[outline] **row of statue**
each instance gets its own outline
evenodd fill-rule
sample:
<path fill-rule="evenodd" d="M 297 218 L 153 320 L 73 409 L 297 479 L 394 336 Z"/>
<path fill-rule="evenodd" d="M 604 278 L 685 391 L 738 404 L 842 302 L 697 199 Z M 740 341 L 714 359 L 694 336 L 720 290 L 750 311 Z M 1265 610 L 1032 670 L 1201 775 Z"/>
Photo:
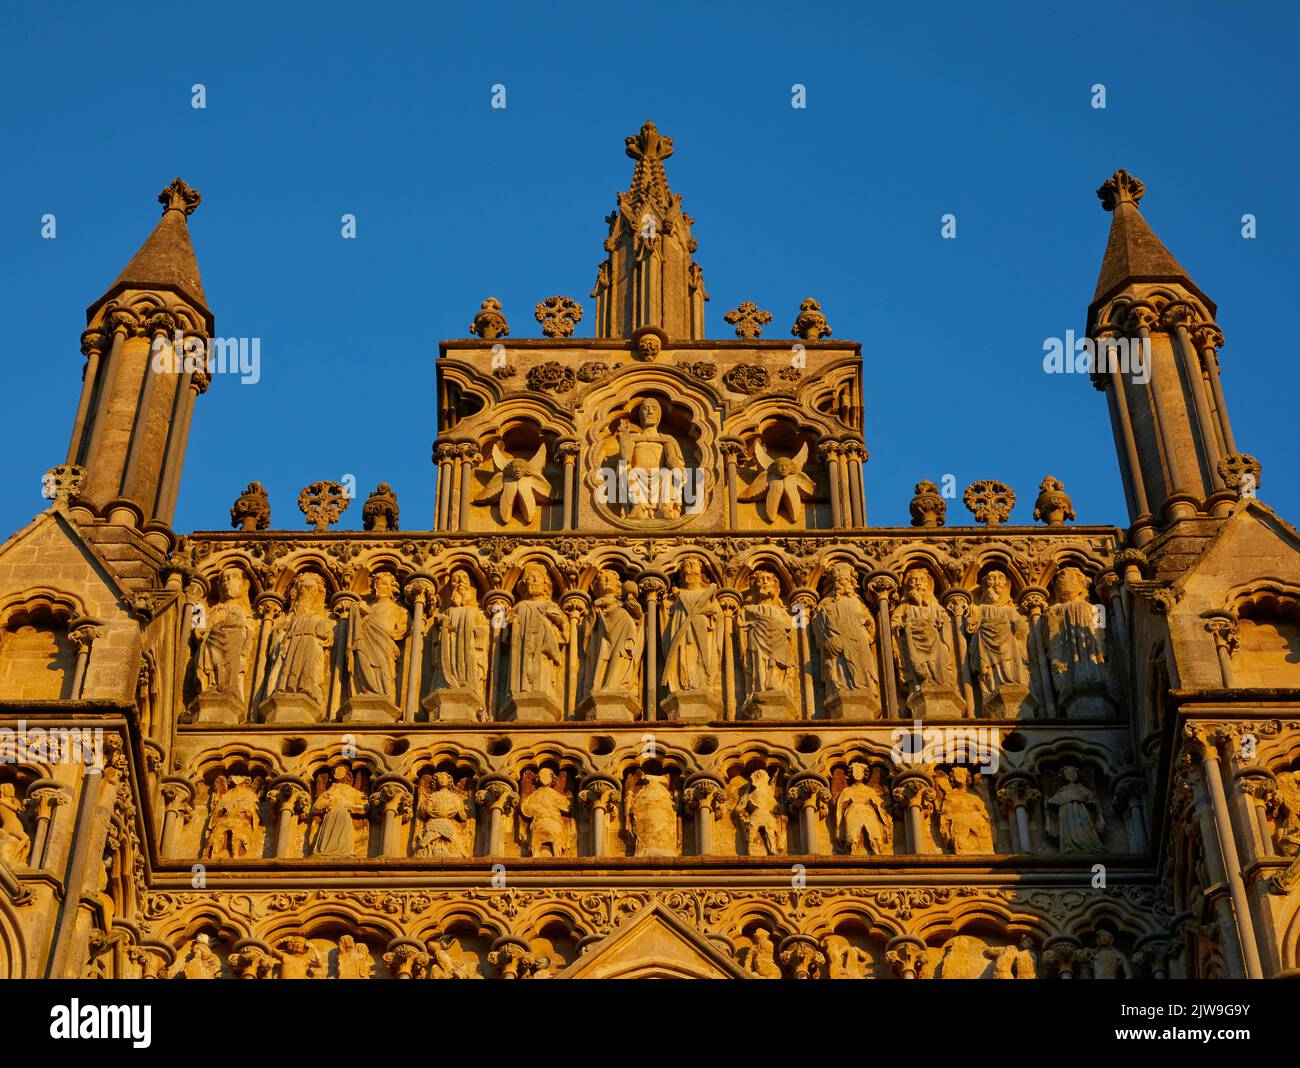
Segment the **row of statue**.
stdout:
<path fill-rule="evenodd" d="M 269 625 L 262 653 L 244 571 L 232 565 L 222 570 L 217 604 L 200 608 L 194 633 L 197 718 L 226 722 L 242 720 L 251 700 L 266 722 L 311 722 L 326 717 L 331 686 L 347 684 L 340 718 L 367 722 L 414 718 L 414 703 L 427 688 L 420 710 L 434 720 L 637 719 L 651 702 L 665 719 L 804 719 L 819 713 L 829 718 L 977 716 L 1012 719 L 1033 716 L 1091 717 L 1113 714 L 1120 702 L 1107 659 L 1107 608 L 1089 601 L 1087 577 L 1075 566 L 1056 573 L 1051 603 L 1013 604 L 1008 575 L 995 567 L 983 573 L 975 596 L 938 601 L 930 572 L 917 566 L 903 574 L 899 601 L 891 606 L 889 581 L 874 590 L 880 597 L 874 613 L 859 594 L 859 572 L 845 561 L 830 568 L 820 600 L 785 602 L 777 575 L 764 569 L 752 573 L 744 599 L 707 581 L 699 559 L 687 557 L 671 592 L 660 578 L 639 586 L 607 568 L 598 574 L 590 597 L 566 595 L 557 605 L 550 575 L 541 563 L 526 564 L 512 597 L 497 597 L 485 613 L 472 578 L 463 569 L 449 576 L 440 608 L 432 607 L 429 584 L 416 585 L 414 612 L 400 604 L 398 581 L 387 571 L 373 575 L 369 600 L 353 597 L 341 614 L 342 670 L 332 671 L 337 625 L 327 608 L 324 580 L 312 571 L 299 574 L 290 588 L 288 611 Z M 419 680 L 426 644 L 431 647 L 432 679 L 426 689 Z M 878 642 L 878 627 L 887 628 L 889 641 Z"/>
<path fill-rule="evenodd" d="M 1020 979 L 1087 977 L 1098 979 L 1133 979 L 1136 975 L 1135 960 L 1116 945 L 1114 934 L 1105 928 L 1095 932 L 1090 947 L 1063 940 L 1040 954 L 1028 934 L 1006 944 L 959 933 L 937 947 L 909 940 L 889 950 L 864 948 L 860 940 L 836 932 L 820 940 L 800 935 L 778 942 L 767 928 L 757 927 L 746 936 L 737 956 L 741 969 L 754 979 L 867 979 L 887 977 L 929 979 Z M 331 979 L 376 979 L 376 950 L 347 932 L 327 947 L 298 933 L 286 936 L 274 944 L 241 943 L 222 960 L 208 933 L 201 932 L 183 946 L 164 976 L 181 979 L 215 979 L 227 974 L 240 978 Z M 568 963 L 532 948 L 525 940 L 503 939 L 491 951 L 477 952 L 460 947 L 456 939 L 445 935 L 424 940 L 400 939 L 379 954 L 390 978 L 399 979 L 481 979 L 485 977 L 540 979 L 553 977 Z M 137 954 L 149 978 L 163 978 L 161 961 L 149 953 Z"/>
<path fill-rule="evenodd" d="M 930 851 L 927 836 L 953 854 L 995 854 L 994 802 L 1012 814 L 1033 805 L 1043 795 L 1037 789 L 1001 790 L 992 795 L 980 776 L 961 764 L 923 776 L 901 773 L 891 783 L 880 768 L 856 761 L 838 773 L 833 786 L 805 775 L 780 784 L 764 767 L 723 779 L 700 775 L 681 783 L 669 774 L 634 769 L 622 784 L 600 776 L 575 784 L 570 771 L 544 767 L 526 773 L 517 790 L 506 780 L 490 776 L 477 783 L 442 769 L 422 775 L 412 795 L 390 783 L 370 794 L 358 786 L 358 777 L 343 764 L 322 777 L 314 797 L 297 800 L 281 789 L 274 800 L 306 815 L 309 826 L 307 851 L 313 856 L 352 858 L 365 851 L 369 839 L 366 821 L 390 811 L 413 824 L 406 854 L 426 858 L 467 858 L 484 849 L 487 855 L 502 855 L 502 841 L 490 832 L 479 846 L 478 819 L 485 817 L 498 829 L 512 816 L 521 853 L 535 857 L 579 856 L 578 805 L 587 807 L 595 854 L 605 853 L 605 827 L 621 828 L 632 856 L 657 857 L 733 852 L 716 847 L 715 830 L 730 825 L 736 833 L 734 852 L 752 857 L 815 851 L 818 824 L 826 827 L 834 850 L 857 856 Z M 210 792 L 203 858 L 239 858 L 251 855 L 259 822 L 268 797 L 260 777 L 218 775 Z M 1046 831 L 1062 854 L 1106 853 L 1104 811 L 1097 791 L 1083 780 L 1078 767 L 1067 765 L 1058 770 L 1044 805 Z M 908 826 L 908 843 L 895 848 L 895 819 Z M 693 821 L 695 841 L 682 841 Z"/>

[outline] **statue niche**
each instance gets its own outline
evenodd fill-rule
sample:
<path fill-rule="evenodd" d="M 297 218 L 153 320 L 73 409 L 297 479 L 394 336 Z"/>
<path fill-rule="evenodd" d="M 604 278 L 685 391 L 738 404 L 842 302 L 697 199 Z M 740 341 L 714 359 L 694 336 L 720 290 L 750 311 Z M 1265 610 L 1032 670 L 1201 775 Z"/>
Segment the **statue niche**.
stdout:
<path fill-rule="evenodd" d="M 576 854 L 576 824 L 572 817 L 573 803 L 568 784 L 568 772 L 558 775 L 550 767 L 542 767 L 534 774 L 524 776 L 519 807 L 519 840 L 527 849 L 527 855 L 535 857 L 547 856 L 552 857 L 571 856 Z"/>
<path fill-rule="evenodd" d="M 401 716 L 397 703 L 398 665 L 402 641 L 410 630 L 407 610 L 394 599 L 399 586 L 396 576 L 381 571 L 371 578 L 372 600 L 367 604 L 359 600 L 352 605 L 346 620 L 345 636 L 351 680 L 351 696 L 342 711 L 342 719 L 357 722 L 393 722 Z"/>
<path fill-rule="evenodd" d="M 241 858 L 249 855 L 260 818 L 263 778 L 244 775 L 230 775 L 220 774 L 213 780 L 210 798 L 210 809 L 205 847 L 203 853 L 205 859 Z"/>
<path fill-rule="evenodd" d="M 307 571 L 295 578 L 290 593 L 290 610 L 274 627 L 269 644 L 269 667 L 266 683 L 267 698 L 261 706 L 263 720 L 268 723 L 288 723 L 299 724 L 317 722 L 323 717 L 328 674 L 329 652 L 333 645 L 335 627 L 325 608 L 326 585 L 319 575 Z"/>
<path fill-rule="evenodd" d="M 1095 790 L 1082 779 L 1079 768 L 1071 764 L 1060 767 L 1057 789 L 1046 791 L 1045 811 L 1047 833 L 1057 840 L 1059 851 L 1063 854 L 1101 854 L 1107 852 L 1102 836 L 1105 829 L 1105 820 L 1100 800 Z"/>
<path fill-rule="evenodd" d="M 721 608 L 716 599 L 718 587 L 705 581 L 702 562 L 697 558 L 688 556 L 679 567 L 679 582 L 667 611 L 664 627 L 664 652 L 662 681 L 667 694 L 661 706 L 668 718 L 674 720 L 711 720 L 719 718 L 721 706 L 718 680 L 721 667 Z"/>
<path fill-rule="evenodd" d="M 1050 676 L 1061 714 L 1068 718 L 1087 718 L 1113 715 L 1117 707 L 1105 655 L 1105 608 L 1089 601 L 1087 576 L 1077 567 L 1062 567 L 1052 581 L 1053 603 L 1049 605 L 1043 619 Z"/>
<path fill-rule="evenodd" d="M 509 652 L 507 700 L 503 709 L 503 719 L 522 721 L 555 721 L 563 718 L 564 659 L 562 650 L 569 640 L 567 618 L 552 598 L 552 582 L 544 566 L 537 562 L 525 565 L 517 587 L 516 602 L 507 615 L 500 641 Z"/>
<path fill-rule="evenodd" d="M 366 819 L 369 811 L 368 796 L 354 785 L 354 775 L 341 765 L 335 768 L 327 787 L 319 781 L 325 778 L 324 772 L 318 778 L 318 792 L 311 808 L 311 817 L 317 821 L 316 833 L 312 843 L 311 854 L 315 856 L 349 859 L 358 857 L 358 846 L 364 852 L 367 843 L 364 832 L 358 833 L 357 822 Z"/>
<path fill-rule="evenodd" d="M 815 499 L 816 489 L 814 480 L 805 470 L 810 454 L 808 441 L 796 439 L 769 446 L 759 437 L 753 444 L 753 456 L 759 472 L 756 478 L 737 495 L 740 501 L 762 502 L 761 518 L 770 526 L 780 523 L 799 528 L 805 527 L 805 504 Z"/>
<path fill-rule="evenodd" d="M 517 520 L 527 527 L 532 527 L 542 505 L 554 501 L 552 485 L 546 474 L 547 446 L 543 441 L 527 457 L 512 455 L 498 443 L 494 443 L 490 453 L 494 472 L 476 499 L 476 503 L 497 505 L 497 522 L 505 527 Z"/>
<path fill-rule="evenodd" d="M 446 593 L 447 607 L 433 615 L 435 677 L 432 691 L 423 703 L 431 721 L 473 721 L 484 717 L 485 688 L 488 670 L 490 623 L 479 605 L 477 591 L 468 573 L 460 569 L 452 574 Z"/>
<path fill-rule="evenodd" d="M 199 692 L 191 706 L 196 722 L 233 724 L 243 720 L 247 706 L 246 677 L 250 656 L 255 644 L 256 626 L 249 600 L 249 582 L 241 568 L 230 566 L 223 568 L 218 579 L 219 600 L 215 606 L 205 610 L 192 632 L 196 643 L 195 668 Z"/>
<path fill-rule="evenodd" d="M 638 770 L 629 775 L 624 789 L 624 828 L 634 844 L 634 856 L 657 857 L 677 856 L 682 852 L 678 808 L 669 774 L 654 774 Z"/>
<path fill-rule="evenodd" d="M 1009 579 L 1003 571 L 992 568 L 982 576 L 974 603 L 963 620 L 963 628 L 968 637 L 967 663 L 970 675 L 978 689 L 981 711 L 985 717 L 1016 719 L 1028 714 L 1030 707 L 1028 640 L 1029 622 L 1011 601 Z"/>
<path fill-rule="evenodd" d="M 846 783 L 835 798 L 834 819 L 836 844 L 842 852 L 852 855 L 887 855 L 893 852 L 894 822 L 886 789 L 879 789 L 871 783 L 871 769 L 864 763 L 855 761 L 849 767 Z"/>
<path fill-rule="evenodd" d="M 825 697 L 824 706 L 827 717 L 833 719 L 878 718 L 881 710 L 879 676 L 874 646 L 876 630 L 874 617 L 857 592 L 857 570 L 848 562 L 837 562 L 831 569 L 826 582 L 826 594 L 814 610 L 812 629 L 820 654 Z"/>
<path fill-rule="evenodd" d="M 757 571 L 751 576 L 748 600 L 737 623 L 741 635 L 746 693 L 739 719 L 790 719 L 795 717 L 795 697 L 799 668 L 795 644 L 792 618 L 781 598 L 780 584 L 775 574 L 768 571 Z"/>
<path fill-rule="evenodd" d="M 904 574 L 902 585 L 903 601 L 895 608 L 891 622 L 897 657 L 898 672 L 905 692 L 907 710 L 917 719 L 942 715 L 961 716 L 964 712 L 964 704 L 959 694 L 950 617 L 934 596 L 934 580 L 925 568 L 913 567 Z"/>
<path fill-rule="evenodd" d="M 604 569 L 598 574 L 583 668 L 578 690 L 580 697 L 577 712 L 579 718 L 632 721 L 637 718 L 641 705 L 642 662 L 644 649 L 643 611 L 637 597 L 637 583 L 622 581 L 618 573 L 611 569 Z"/>
<path fill-rule="evenodd" d="M 701 511 L 704 505 L 702 476 L 690 418 L 670 407 L 673 418 L 665 424 L 665 404 L 652 395 L 633 402 L 625 415 L 618 416 L 603 446 L 604 462 L 599 471 L 595 502 L 610 509 L 615 515 L 639 525 L 673 522 Z"/>
<path fill-rule="evenodd" d="M 446 770 L 420 776 L 415 807 L 415 827 L 412 852 L 414 856 L 423 858 L 468 857 L 474 854 L 475 825 L 471 792 L 456 783 L 451 773 Z"/>

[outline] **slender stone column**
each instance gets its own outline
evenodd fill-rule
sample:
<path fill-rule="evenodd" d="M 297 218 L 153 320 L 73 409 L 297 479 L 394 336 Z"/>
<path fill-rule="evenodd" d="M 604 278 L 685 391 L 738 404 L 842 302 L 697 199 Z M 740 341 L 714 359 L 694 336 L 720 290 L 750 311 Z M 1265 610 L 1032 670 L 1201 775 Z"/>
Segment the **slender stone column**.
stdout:
<path fill-rule="evenodd" d="M 379 812 L 381 825 L 381 838 L 380 855 L 390 858 L 407 856 L 407 852 L 400 840 L 401 824 L 410 820 L 413 812 L 413 792 L 410 784 L 394 776 L 385 776 L 378 782 L 378 787 L 370 796 L 371 810 Z"/>
<path fill-rule="evenodd" d="M 870 595 L 874 597 L 877 616 L 877 636 L 881 657 L 880 669 L 881 687 L 885 703 L 884 718 L 899 718 L 899 705 L 893 647 L 891 608 L 891 600 L 898 588 L 898 581 L 891 575 L 882 573 L 868 579 L 867 587 Z"/>
<path fill-rule="evenodd" d="M 157 512 L 159 518 L 168 523 L 172 522 L 177 502 L 184 458 L 197 397 L 206 393 L 211 381 L 211 373 L 205 369 L 188 374 L 178 388 L 180 407 L 179 419 L 174 421 L 168 436 L 166 459 L 157 499 L 158 503 Z"/>
<path fill-rule="evenodd" d="M 738 528 L 737 510 L 738 494 L 739 490 L 737 469 L 739 461 L 745 454 L 744 444 L 738 439 L 724 438 L 719 441 L 719 448 L 725 461 L 728 508 L 728 528 L 734 530 Z"/>
<path fill-rule="evenodd" d="M 435 457 L 437 465 L 437 530 L 444 531 L 450 529 L 449 524 L 452 473 L 456 459 L 456 446 L 449 442 L 437 442 L 435 446 Z"/>
<path fill-rule="evenodd" d="M 815 855 L 819 852 L 817 828 L 820 820 L 824 820 L 829 811 L 830 792 L 828 784 L 818 776 L 806 774 L 796 777 L 787 790 L 787 800 L 799 814 L 801 852 L 805 855 Z"/>
<path fill-rule="evenodd" d="M 341 590 L 333 595 L 330 606 L 334 634 L 329 654 L 331 667 L 326 698 L 326 705 L 322 721 L 331 722 L 338 718 L 338 711 L 351 694 L 351 677 L 352 667 L 346 641 L 342 640 L 341 632 L 346 633 L 346 622 L 353 606 L 362 599 L 350 590 Z"/>
<path fill-rule="evenodd" d="M 1208 378 L 1216 410 L 1225 453 L 1232 454 L 1237 452 L 1220 379 L 1218 360 L 1218 350 L 1224 343 L 1223 334 L 1216 325 L 1209 324 L 1196 328 L 1195 343 L 1201 350 L 1205 371 Z"/>
<path fill-rule="evenodd" d="M 575 466 L 580 450 L 579 443 L 571 439 L 563 439 L 557 443 L 556 450 L 563 463 L 563 529 L 578 530 L 578 503 L 575 493 Z"/>
<path fill-rule="evenodd" d="M 512 782 L 501 776 L 491 776 L 482 781 L 475 795 L 475 799 L 481 810 L 486 809 L 488 813 L 488 826 L 486 834 L 486 855 L 490 857 L 503 857 L 507 816 L 512 812 L 518 800 L 517 792 Z"/>
<path fill-rule="evenodd" d="M 578 701 L 577 691 L 579 679 L 578 655 L 582 645 L 582 623 L 591 607 L 591 598 L 584 591 L 570 590 L 565 592 L 561 600 L 561 606 L 568 620 L 568 640 L 566 644 L 566 671 L 565 706 L 566 718 L 573 718 Z"/>
<path fill-rule="evenodd" d="M 815 685 L 813 669 L 813 654 L 809 637 L 809 627 L 818 599 L 816 590 L 806 587 L 800 587 L 792 591 L 791 604 L 795 611 L 794 616 L 796 647 L 800 667 L 802 716 L 806 720 L 813 720 L 815 713 Z"/>
<path fill-rule="evenodd" d="M 1201 773 L 1209 796 L 1214 824 L 1218 837 L 1227 880 L 1241 942 L 1247 978 L 1263 978 L 1263 973 L 1253 921 L 1229 816 L 1220 763 L 1219 736 L 1198 724 L 1187 724 L 1185 730 L 1190 749 L 1199 761 Z"/>
<path fill-rule="evenodd" d="M 94 641 L 104 636 L 104 628 L 89 622 L 74 620 L 74 626 L 68 633 L 69 640 L 76 646 L 77 652 L 72 682 L 68 697 L 72 700 L 79 700 L 83 695 L 85 680 Z"/>
<path fill-rule="evenodd" d="M 461 524 L 462 483 L 463 485 L 461 459 L 464 452 L 464 443 L 457 442 L 449 444 L 449 470 L 447 530 L 454 531 L 463 529 Z"/>
<path fill-rule="evenodd" d="M 58 809 L 69 804 L 71 797 L 68 788 L 61 783 L 43 786 L 39 783 L 54 783 L 47 778 L 33 783 L 29 789 L 26 801 L 34 810 L 36 821 L 29 856 L 29 866 L 34 869 L 44 869 L 47 865 L 49 844 Z"/>
<path fill-rule="evenodd" d="M 267 592 L 258 596 L 254 608 L 259 621 L 259 631 L 255 653 L 254 668 L 247 687 L 250 706 L 249 721 L 254 719 L 252 711 L 257 708 L 257 696 L 268 667 L 268 651 L 270 636 L 284 607 L 283 599 L 279 595 Z M 189 644 L 187 640 L 182 647 L 187 648 Z"/>
<path fill-rule="evenodd" d="M 704 856 L 717 854 L 715 840 L 715 823 L 717 815 L 726 800 L 725 788 L 721 781 L 707 773 L 697 773 L 684 783 L 683 798 L 687 811 L 694 813 L 697 855 Z"/>
<path fill-rule="evenodd" d="M 591 857 L 603 857 L 609 855 L 608 836 L 609 827 L 614 821 L 618 795 L 618 784 L 612 779 L 606 776 L 597 775 L 588 777 L 579 793 L 579 800 L 589 809 L 591 832 Z"/>
<path fill-rule="evenodd" d="M 165 374 L 179 374 L 184 353 L 172 353 L 170 359 L 160 357 L 160 363 L 169 363 L 166 370 L 155 370 L 154 357 L 162 354 L 162 344 L 171 345 L 166 340 L 169 335 L 174 337 L 177 330 L 176 318 L 169 313 L 160 311 L 154 313 L 147 324 L 150 346 L 144 362 L 143 379 L 135 410 L 135 415 L 119 490 L 122 495 L 136 500 L 146 509 L 151 502 L 140 499 L 135 483 L 144 450 L 147 428 L 160 378 Z"/>
<path fill-rule="evenodd" d="M 404 591 L 412 609 L 412 618 L 406 649 L 407 667 L 406 688 L 403 705 L 403 721 L 409 723 L 414 722 L 417 714 L 422 688 L 422 675 L 424 655 L 424 641 L 426 616 L 432 606 L 435 589 L 433 583 L 428 578 L 418 577 L 408 582 Z"/>
<path fill-rule="evenodd" d="M 459 462 L 459 492 L 458 529 L 465 531 L 469 529 L 471 494 L 473 486 L 473 470 L 481 460 L 481 455 L 477 445 L 473 443 L 464 443 L 458 449 Z"/>
<path fill-rule="evenodd" d="M 83 465 L 89 469 L 97 461 L 102 443 L 109 403 L 123 360 L 123 349 L 136 317 L 124 310 L 117 310 L 109 314 L 105 326 L 112 330 L 112 340 L 108 356 L 101 370 L 102 380 L 95 399 L 95 409 L 91 425 L 91 438 L 82 455 L 85 461 Z"/>
<path fill-rule="evenodd" d="M 1029 816 L 1029 809 L 1041 799 L 1041 792 L 1028 775 L 1022 772 L 1011 772 L 1004 776 L 996 794 L 997 800 L 1011 820 L 1016 831 L 1017 847 L 1018 852 L 1029 854 L 1035 852 Z"/>
<path fill-rule="evenodd" d="M 279 777 L 267 785 L 267 798 L 272 804 L 276 819 L 274 856 L 281 858 L 291 856 L 295 816 L 305 814 L 308 810 L 310 795 L 305 782 L 297 778 Z"/>
<path fill-rule="evenodd" d="M 1103 345 L 1104 357 L 1110 380 L 1108 394 L 1119 428 L 1129 472 L 1131 477 L 1137 516 L 1149 515 L 1151 511 L 1144 476 L 1139 458 L 1123 376 L 1118 361 L 1113 355 L 1115 337 L 1114 333 L 1098 334 L 1097 340 Z"/>
<path fill-rule="evenodd" d="M 848 493 L 847 506 L 852 518 L 852 525 L 859 528 L 865 526 L 865 508 L 862 464 L 867 460 L 867 451 L 862 443 L 855 440 L 842 442 L 843 465 L 848 484 Z"/>
<path fill-rule="evenodd" d="M 1276 813 L 1279 800 L 1275 781 L 1270 773 L 1261 768 L 1240 768 L 1236 774 L 1236 782 L 1242 798 L 1247 808 L 1248 817 L 1254 829 L 1255 859 L 1276 856 L 1276 848 L 1269 823 L 1270 813 Z"/>
<path fill-rule="evenodd" d="M 1200 614 L 1205 621 L 1205 629 L 1214 639 L 1222 683 L 1225 689 L 1230 689 L 1234 686 L 1231 659 L 1238 643 L 1237 630 L 1237 619 L 1228 611 L 1214 610 Z"/>
<path fill-rule="evenodd" d="M 1236 924 L 1225 878 L 1225 866 L 1214 824 L 1211 806 L 1203 776 L 1198 773 L 1195 760 L 1190 752 L 1184 752 L 1179 760 L 1179 780 L 1175 786 L 1175 804 L 1190 809 L 1194 819 L 1188 822 L 1187 833 L 1200 847 L 1209 883 L 1204 889 L 1204 895 L 1213 905 L 1221 936 L 1220 940 L 1230 978 L 1239 979 L 1246 976 L 1240 933 Z"/>
<path fill-rule="evenodd" d="M 83 383 L 70 440 L 66 463 L 73 464 L 78 463 L 81 442 L 84 435 L 85 426 L 99 373 L 99 365 L 105 349 L 110 344 L 108 335 L 101 329 L 87 329 L 81 336 L 81 350 L 87 361 L 83 373 Z"/>
<path fill-rule="evenodd" d="M 1117 778 L 1112 788 L 1114 813 L 1122 819 L 1127 832 L 1129 851 L 1135 854 L 1144 854 L 1148 847 L 1148 841 L 1143 808 L 1143 802 L 1146 792 L 1146 784 L 1141 776 L 1133 771 Z"/>
<path fill-rule="evenodd" d="M 842 497 L 842 485 L 843 481 L 841 477 L 842 451 L 840 444 L 836 442 L 827 442 L 820 445 L 818 449 L 819 458 L 828 466 L 828 477 L 833 527 L 838 528 L 845 526 L 845 512 Z"/>
<path fill-rule="evenodd" d="M 905 809 L 909 852 L 914 855 L 925 855 L 930 853 L 924 822 L 934 810 L 937 802 L 937 795 L 929 778 L 921 771 L 906 771 L 895 777 L 892 789 L 893 801 Z"/>
<path fill-rule="evenodd" d="M 738 590 L 731 588 L 720 589 L 716 598 L 722 613 L 721 641 L 723 688 L 723 714 L 725 720 L 734 720 L 740 703 L 738 694 L 739 682 L 735 668 L 734 635 L 734 621 L 742 603 L 742 596 Z"/>
<path fill-rule="evenodd" d="M 1029 618 L 1029 653 L 1032 671 L 1036 674 L 1043 701 L 1042 715 L 1052 719 L 1056 714 L 1055 699 L 1045 640 L 1044 639 L 1042 617 L 1048 603 L 1045 591 L 1037 588 L 1032 588 L 1022 592 L 1019 607 Z"/>
<path fill-rule="evenodd" d="M 1212 423 L 1199 354 L 1194 347 L 1188 325 L 1194 321 L 1194 314 L 1188 306 L 1183 305 L 1165 316 L 1172 326 L 1193 401 L 1211 487 L 1216 491 L 1224 489 L 1224 482 L 1218 471 L 1219 453 L 1219 437 Z"/>
<path fill-rule="evenodd" d="M 975 693 L 966 652 L 966 636 L 962 624 L 971 607 L 971 593 L 965 589 L 960 587 L 953 587 L 942 594 L 942 602 L 951 619 L 951 634 L 957 669 L 965 702 L 965 715 L 974 719 L 976 715 Z"/>
<path fill-rule="evenodd" d="M 484 597 L 484 609 L 490 623 L 490 635 L 488 655 L 487 690 L 485 706 L 489 718 L 495 720 L 498 714 L 501 694 L 502 648 L 501 635 L 509 609 L 513 603 L 513 595 L 502 589 L 491 589 Z"/>
<path fill-rule="evenodd" d="M 162 858 L 167 859 L 176 857 L 176 837 L 180 825 L 188 820 L 193 813 L 194 787 L 187 779 L 170 778 L 162 782 L 160 789 L 164 807 L 159 849 Z"/>

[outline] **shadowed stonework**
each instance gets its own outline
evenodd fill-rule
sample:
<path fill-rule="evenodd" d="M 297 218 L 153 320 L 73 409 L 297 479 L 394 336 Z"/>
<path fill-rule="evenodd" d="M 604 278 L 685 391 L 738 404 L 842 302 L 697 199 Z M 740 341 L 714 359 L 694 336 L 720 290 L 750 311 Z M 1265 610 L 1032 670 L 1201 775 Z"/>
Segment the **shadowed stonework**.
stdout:
<path fill-rule="evenodd" d="M 910 529 L 869 526 L 861 345 L 832 335 L 833 310 L 812 297 L 778 315 L 747 301 L 719 315 L 729 336 L 709 338 L 693 223 L 665 168 L 677 147 L 649 121 L 625 140 L 632 181 L 617 197 L 590 302 L 555 294 L 513 320 L 510 300 L 484 298 L 466 338 L 442 341 L 437 362 L 437 500 L 412 502 L 382 483 L 356 507 L 344 485 L 321 481 L 274 503 L 256 481 L 232 505 L 230 531 L 171 530 L 190 421 L 211 377 L 205 361 L 157 361 L 160 348 L 214 332 L 187 229 L 201 197 L 179 178 L 162 191 L 163 219 L 108 292 L 89 309 L 80 396 L 69 374 L 70 449 L 45 480 L 51 506 L 0 547 L 0 976 L 426 978 L 1065 978 L 1271 976 L 1296 969 L 1300 921 L 1300 536 L 1259 499 L 1260 463 L 1237 448 L 1220 379 L 1216 310 L 1141 217 L 1142 182 L 1120 169 L 1098 191 L 1113 222 L 1087 330 L 1096 344 L 1142 354 L 1139 368 L 1099 360 L 1079 402 L 1108 404 L 1130 513 L 1114 526 L 1078 525 L 1066 487 L 1044 470 L 1031 526 L 1008 525 L 1016 491 L 990 478 L 955 491 L 918 477 Z M 67 748 L 83 740 L 104 765 L 93 772 Z"/>

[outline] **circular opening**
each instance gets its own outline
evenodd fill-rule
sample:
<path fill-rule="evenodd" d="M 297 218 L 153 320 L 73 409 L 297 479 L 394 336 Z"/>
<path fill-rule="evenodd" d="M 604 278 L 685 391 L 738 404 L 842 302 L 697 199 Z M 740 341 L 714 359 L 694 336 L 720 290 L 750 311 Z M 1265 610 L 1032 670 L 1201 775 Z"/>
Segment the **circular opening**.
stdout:
<path fill-rule="evenodd" d="M 718 741 L 716 737 L 710 736 L 700 736 L 693 739 L 691 747 L 693 752 L 700 755 L 705 755 L 710 754 L 716 751 L 718 746 Z"/>
<path fill-rule="evenodd" d="M 390 738 L 385 743 L 384 750 L 387 755 L 395 756 L 403 754 L 409 750 L 410 746 L 410 741 L 406 738 Z"/>
<path fill-rule="evenodd" d="M 596 755 L 607 755 L 613 752 L 615 745 L 614 737 L 603 735 L 595 735 L 590 738 L 589 743 L 589 751 Z"/>
<path fill-rule="evenodd" d="M 305 738 L 297 737 L 287 737 L 282 740 L 281 747 L 282 755 L 289 756 L 298 756 L 305 752 L 307 748 L 307 742 Z"/>
<path fill-rule="evenodd" d="M 512 748 L 512 742 L 510 738 L 502 736 L 498 736 L 489 740 L 487 744 L 487 750 L 490 755 L 495 756 L 503 755 L 509 752 Z"/>
<path fill-rule="evenodd" d="M 1026 747 L 1027 741 L 1024 735 L 1017 732 L 1013 732 L 1006 737 L 1001 744 L 1004 751 L 1013 752 L 1022 752 Z"/>
<path fill-rule="evenodd" d="M 813 753 L 820 749 L 822 741 L 818 735 L 799 735 L 796 740 L 796 750 L 801 753 Z"/>

